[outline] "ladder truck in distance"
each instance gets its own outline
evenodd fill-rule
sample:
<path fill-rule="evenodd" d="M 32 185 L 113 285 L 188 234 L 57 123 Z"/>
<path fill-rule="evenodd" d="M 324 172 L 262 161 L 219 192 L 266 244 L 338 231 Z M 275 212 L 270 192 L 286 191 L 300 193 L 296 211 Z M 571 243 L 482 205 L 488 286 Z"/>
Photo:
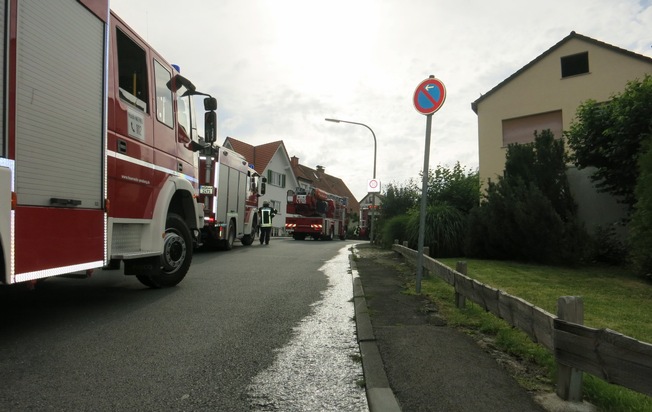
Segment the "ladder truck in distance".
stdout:
<path fill-rule="evenodd" d="M 315 240 L 332 240 L 336 237 L 342 240 L 346 239 L 348 221 L 347 214 L 347 198 L 331 194 L 312 186 L 307 188 L 299 188 L 295 191 L 289 190 L 287 194 L 287 212 L 285 229 L 296 240 L 305 240 L 308 236 Z"/>
<path fill-rule="evenodd" d="M 4 48 L 0 70 L 2 89 L 0 125 L 0 284 L 32 283 L 47 277 L 72 274 L 90 274 L 95 268 L 118 269 L 122 266 L 126 275 L 133 275 L 146 286 L 156 288 L 175 286 L 184 278 L 191 264 L 194 246 L 201 242 L 200 233 L 203 222 L 203 209 L 196 199 L 198 188 L 198 151 L 204 146 L 195 140 L 190 103 L 191 95 L 201 93 L 169 63 L 110 9 L 108 0 L 62 0 L 54 1 L 13 0 L 0 3 L 0 43 Z M 204 134 L 208 143 L 215 140 L 216 100 L 209 96 L 205 100 Z"/>
<path fill-rule="evenodd" d="M 203 206 L 204 218 L 204 224 L 201 230 L 202 236 L 202 243 L 208 247 L 229 250 L 233 248 L 234 242 L 238 238 L 244 247 L 251 245 L 256 237 L 259 225 L 258 218 L 258 198 L 265 194 L 266 178 L 260 176 L 248 163 L 242 155 L 224 147 L 209 145 L 200 151 L 199 172 L 200 170 L 199 201 Z"/>

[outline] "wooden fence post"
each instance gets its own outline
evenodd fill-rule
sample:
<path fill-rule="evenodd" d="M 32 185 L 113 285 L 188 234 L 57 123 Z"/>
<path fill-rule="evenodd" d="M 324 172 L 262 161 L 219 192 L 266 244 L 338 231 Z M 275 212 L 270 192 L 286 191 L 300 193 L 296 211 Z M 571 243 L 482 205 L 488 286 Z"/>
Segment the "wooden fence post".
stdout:
<path fill-rule="evenodd" d="M 562 400 L 573 402 L 582 402 L 582 371 L 558 362 L 557 363 L 557 384 L 556 393 Z M 581 297 L 567 296 L 563 296 L 558 299 L 557 308 L 557 315 L 559 319 L 578 324 L 583 324 L 583 301 Z"/>
<path fill-rule="evenodd" d="M 465 302 L 466 298 L 462 295 L 456 291 L 455 292 L 455 302 L 457 309 L 461 309 L 465 307 Z M 464 275 L 467 275 L 467 262 L 462 261 L 458 261 L 456 264 L 456 271 Z"/>

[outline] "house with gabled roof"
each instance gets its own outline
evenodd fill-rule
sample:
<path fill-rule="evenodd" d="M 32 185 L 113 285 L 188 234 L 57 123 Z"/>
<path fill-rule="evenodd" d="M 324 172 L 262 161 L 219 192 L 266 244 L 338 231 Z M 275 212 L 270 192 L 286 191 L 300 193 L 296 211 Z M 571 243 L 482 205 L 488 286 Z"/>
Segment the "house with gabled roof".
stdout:
<path fill-rule="evenodd" d="M 294 190 L 298 185 L 283 141 L 277 141 L 257 146 L 252 145 L 231 137 L 226 137 L 223 146 L 240 153 L 254 169 L 259 174 L 267 179 L 265 195 L 259 197 L 259 206 L 266 200 L 270 202 L 270 206 L 279 211 L 273 221 L 272 235 L 277 236 L 285 234 L 285 220 L 287 200 L 287 189 Z"/>
<path fill-rule="evenodd" d="M 508 145 L 514 143 L 528 143 L 534 141 L 534 131 L 551 130 L 557 138 L 561 138 L 564 130 L 568 130 L 574 120 L 577 109 L 581 103 L 589 99 L 605 103 L 615 94 L 622 92 L 628 82 L 652 73 L 652 59 L 647 57 L 574 32 L 567 36 L 476 100 L 471 105 L 478 118 L 479 174 L 483 186 L 490 179 L 494 181 L 503 173 Z M 590 169 L 577 170 L 574 166 L 569 166 L 567 174 L 573 196 L 578 206 L 578 213 L 589 229 L 610 224 L 617 221 L 623 216 L 624 208 L 610 195 L 597 192 L 589 178 L 594 171 Z"/>

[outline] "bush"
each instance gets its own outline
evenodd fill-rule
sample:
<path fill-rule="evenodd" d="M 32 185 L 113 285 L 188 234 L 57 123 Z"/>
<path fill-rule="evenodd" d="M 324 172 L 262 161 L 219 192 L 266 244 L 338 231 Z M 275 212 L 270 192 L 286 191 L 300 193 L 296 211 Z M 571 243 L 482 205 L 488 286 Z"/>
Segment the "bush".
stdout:
<path fill-rule="evenodd" d="M 605 227 L 601 226 L 596 229 L 595 232 L 591 238 L 592 248 L 590 252 L 590 258 L 592 261 L 614 265 L 620 265 L 626 263 L 628 254 L 626 244 L 616 232 L 616 225 L 612 225 Z"/>
<path fill-rule="evenodd" d="M 564 223 L 548 198 L 534 184 L 526 184 L 520 179 L 508 184 L 501 178 L 498 184 L 490 183 L 485 201 L 471 212 L 469 220 L 469 228 L 465 251 L 468 256 L 481 258 L 519 260 L 532 262 L 556 264 L 577 262 L 583 258 L 582 238 L 584 232 L 574 219 Z"/>
<path fill-rule="evenodd" d="M 430 257 L 450 257 L 461 256 L 463 252 L 464 238 L 466 234 L 466 225 L 467 219 L 466 215 L 455 207 L 447 203 L 435 203 L 427 207 L 426 212 L 424 234 L 424 246 L 430 247 Z M 416 249 L 418 246 L 418 239 L 420 219 L 420 212 L 415 210 L 410 216 L 407 226 L 409 247 Z"/>
<path fill-rule="evenodd" d="M 378 240 L 382 247 L 390 248 L 396 239 L 399 239 L 399 244 L 408 239 L 407 231 L 407 227 L 410 216 L 406 214 L 395 216 L 383 222 L 379 232 L 379 236 Z"/>
<path fill-rule="evenodd" d="M 498 259 L 510 259 L 553 264 L 578 262 L 584 258 L 585 233 L 576 216 L 576 206 L 571 196 L 565 170 L 564 140 L 557 140 L 548 129 L 540 133 L 534 132 L 534 144 L 510 144 L 507 150 L 504 177 L 499 177 L 498 183 L 488 182 L 487 194 L 479 206 L 472 210 L 469 219 L 469 231 L 466 244 L 467 255 L 471 257 Z"/>

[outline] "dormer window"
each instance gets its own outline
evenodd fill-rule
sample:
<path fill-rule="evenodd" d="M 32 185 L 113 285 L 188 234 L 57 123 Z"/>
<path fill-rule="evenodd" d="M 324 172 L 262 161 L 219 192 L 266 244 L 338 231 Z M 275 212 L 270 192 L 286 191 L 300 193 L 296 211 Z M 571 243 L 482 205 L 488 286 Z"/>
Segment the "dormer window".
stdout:
<path fill-rule="evenodd" d="M 579 53 L 567 56 L 561 57 L 561 77 L 564 78 L 577 75 L 589 73 L 589 65 L 588 52 Z"/>

